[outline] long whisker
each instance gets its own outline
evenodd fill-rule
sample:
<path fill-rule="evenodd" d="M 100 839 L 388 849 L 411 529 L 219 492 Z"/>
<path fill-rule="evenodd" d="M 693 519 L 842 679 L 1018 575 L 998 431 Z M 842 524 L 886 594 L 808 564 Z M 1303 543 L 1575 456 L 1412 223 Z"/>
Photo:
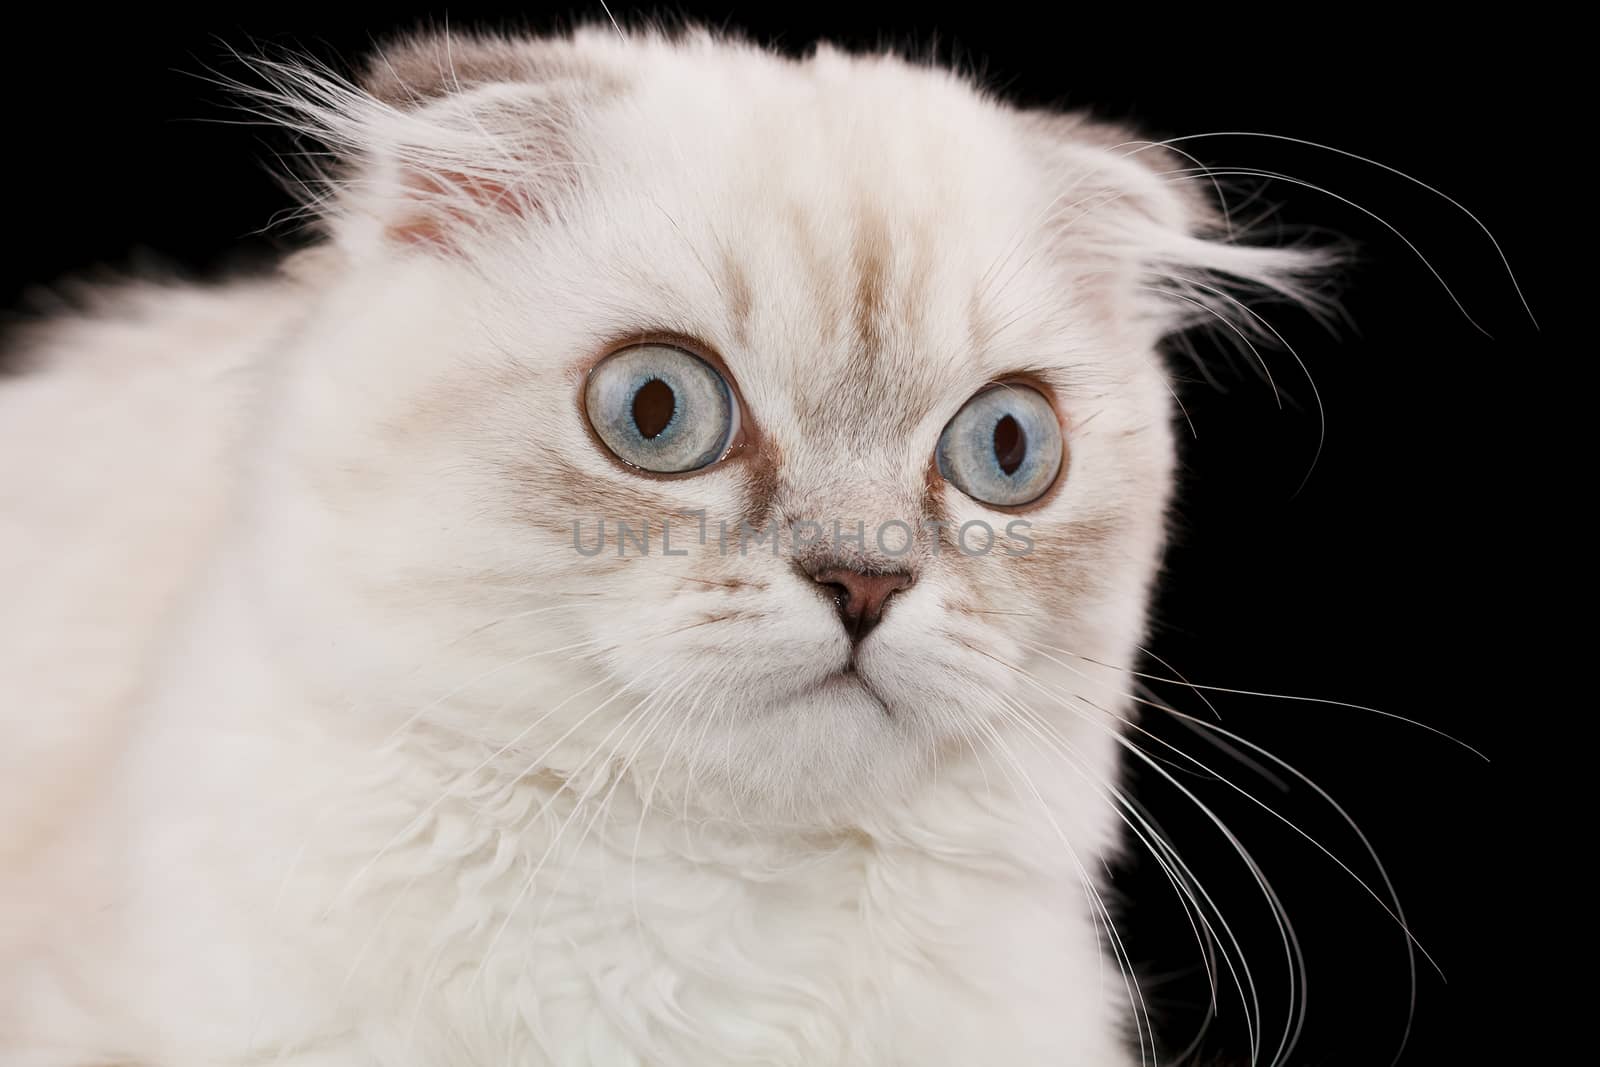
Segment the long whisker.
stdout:
<path fill-rule="evenodd" d="M 1107 733 L 1114 740 L 1172 784 L 1212 822 L 1244 863 L 1264 895 L 1283 942 L 1291 973 L 1291 1003 L 1296 976 L 1304 989 L 1304 966 L 1303 955 L 1284 906 L 1257 863 L 1243 844 L 1214 811 L 1162 767 L 1148 754 L 1134 745 L 1110 721 L 1137 727 L 1124 718 L 1099 709 L 1109 722 L 1090 715 L 1068 698 L 1045 685 L 1026 669 L 968 643 L 969 648 L 1013 672 L 1033 689 Z M 1252 1050 L 1252 1063 L 1259 1063 L 1261 1039 L 1255 1020 L 1263 1018 L 1255 984 L 1241 946 L 1223 921 L 1242 966 L 1244 983 L 1250 994 L 1245 998 L 1247 1038 Z M 1291 1042 L 1294 1033 L 1287 1027 L 1274 1062 L 1281 1059 L 1283 1047 Z M 1221 918 L 1221 912 L 1212 901 L 1213 912 Z"/>
<path fill-rule="evenodd" d="M 611 784 L 585 826 L 572 849 L 580 853 L 591 831 L 608 817 L 614 799 L 622 783 L 629 780 L 629 771 L 661 724 L 671 718 L 679 709 L 679 699 L 684 690 L 696 681 L 693 670 L 687 667 L 678 673 L 682 678 L 664 698 L 657 699 L 652 695 L 653 707 L 648 720 L 649 724 L 620 765 L 611 772 Z M 544 905 L 532 928 L 533 934 L 537 935 L 557 899 L 573 867 L 568 865 L 548 894 Z M 647 810 L 647 798 L 642 792 L 639 796 L 641 808 L 641 827 Z M 613 747 L 613 756 L 626 740 L 626 733 Z M 680 728 L 687 718 L 680 716 Z"/>
<path fill-rule="evenodd" d="M 500 923 L 480 959 L 480 963 L 468 988 L 475 988 L 485 972 L 501 939 L 547 863 L 561 843 L 566 833 L 582 810 L 586 791 L 574 791 L 574 805 L 546 846 L 539 860 L 533 865 L 520 890 L 508 906 L 505 917 Z M 638 723 L 648 718 L 655 696 L 666 683 L 662 683 L 616 723 L 596 745 L 590 760 L 586 760 L 574 773 L 569 775 L 539 810 L 540 815 L 547 811 L 552 803 L 566 791 L 581 771 L 606 747 L 607 755 L 594 764 L 600 767 L 614 757 L 617 748 Z M 674 680 L 688 668 L 681 668 L 670 677 Z M 619 731 L 623 731 L 622 737 L 612 741 Z"/>
<path fill-rule="evenodd" d="M 1443 978 L 1443 970 L 1425 947 L 1418 942 L 1403 919 L 1388 902 L 1338 856 L 1272 807 L 1224 776 L 1219 775 L 1217 779 L 1284 824 L 1322 853 L 1350 876 L 1399 926 L 1421 954 Z M 1166 740 L 1130 722 L 1129 726 L 1211 772 L 1217 773 L 1195 757 L 1178 749 Z M 1076 669 L 1044 651 L 1038 651 L 1044 658 L 1068 670 Z M 1046 645 L 1035 645 L 1036 651 L 1046 649 L 1072 656 L 1070 651 Z M 1094 702 L 1080 696 L 1085 702 L 1094 707 Z M 1140 699 L 1134 694 L 1124 694 L 1135 700 Z M 1214 730 L 1221 728 L 1208 723 Z M 1285 769 L 1294 770 L 1285 764 Z"/>
<path fill-rule="evenodd" d="M 1242 842 L 1214 811 L 1150 756 L 1116 730 L 1102 723 L 1099 728 L 1106 730 L 1128 751 L 1179 790 L 1222 834 L 1249 870 L 1267 902 L 1283 943 L 1286 956 L 1290 964 L 1290 1002 L 1294 1001 L 1295 979 L 1305 988 L 1303 954 L 1284 905 L 1257 862 Z M 1250 1005 L 1256 1022 L 1249 1025 L 1250 1033 L 1248 1039 L 1252 1049 L 1252 1063 L 1260 1062 L 1262 1035 L 1258 1028 L 1263 1015 L 1255 985 L 1240 949 L 1247 984 L 1251 992 Z M 1021 668 L 1014 668 L 1033 684 L 1036 689 L 1092 723 L 1095 718 L 1086 714 L 1061 694 L 1055 693 Z M 1293 1033 L 1287 1029 L 1279 1040 L 1279 1050 L 1271 1061 L 1279 1063 L 1292 1043 Z"/>
<path fill-rule="evenodd" d="M 1113 783 L 1103 782 L 1088 771 L 1069 743 L 1051 723 L 1026 704 L 1004 694 L 995 694 L 1008 706 L 1001 709 L 1011 719 L 1039 741 L 1042 746 L 1065 759 L 1072 770 L 1115 809 L 1133 834 L 1146 846 L 1177 892 L 1188 921 L 1204 956 L 1210 957 L 1208 938 L 1213 941 L 1217 937 L 1195 893 L 1206 895 L 1188 867 L 1164 837 L 1157 833 L 1145 815 L 1135 808 L 1130 798 Z M 1213 972 L 1211 992 L 1212 1013 L 1217 1009 L 1217 991 Z M 1207 894 L 1207 903 L 1217 910 Z M 1238 991 L 1244 996 L 1242 985 Z"/>
<path fill-rule="evenodd" d="M 1318 419 L 1318 442 L 1310 464 L 1295 491 L 1296 495 L 1304 489 L 1316 467 L 1325 448 L 1327 432 L 1326 409 L 1321 394 L 1307 364 L 1296 350 L 1270 322 L 1238 298 L 1222 289 L 1193 278 L 1163 275 L 1181 284 L 1202 290 L 1228 302 L 1270 333 L 1298 365 L 1312 392 Z M 1252 344 L 1251 348 L 1267 374 L 1281 409 L 1282 401 L 1265 362 Z"/>
<path fill-rule="evenodd" d="M 563 645 L 559 647 L 532 651 L 481 673 L 459 684 L 444 694 L 421 706 L 391 732 L 385 740 L 385 744 L 392 743 L 427 714 L 478 683 L 542 657 L 583 649 L 590 649 L 602 643 L 597 640 L 591 639 Z"/>
<path fill-rule="evenodd" d="M 1178 721 L 1198 730 L 1218 744 L 1213 735 L 1220 733 L 1234 740 L 1276 764 L 1316 792 L 1341 818 L 1358 839 L 1376 868 L 1399 917 L 1404 923 L 1405 915 L 1400 897 L 1375 847 L 1353 817 L 1323 787 L 1283 759 L 1259 746 L 1224 729 L 1218 724 L 1211 723 L 1171 708 L 1166 708 Z M 1408 964 L 1409 1006 L 1400 1043 L 1391 1064 L 1397 1064 L 1408 1044 L 1414 1026 L 1418 988 L 1418 976 L 1414 945 L 1409 937 L 1404 942 Z M 1187 684 L 1187 679 L 1167 661 L 1151 652 L 1150 657 Z M 1258 772 L 1272 781 L 1271 774 L 1264 768 L 1257 767 Z M 1237 759 L 1250 763 L 1248 756 L 1235 753 Z M 1212 707 L 1210 700 L 1200 693 L 1201 700 Z"/>
<path fill-rule="evenodd" d="M 1258 168 L 1232 167 L 1224 169 L 1205 168 L 1202 175 L 1186 174 L 1182 171 L 1173 171 L 1167 181 L 1174 182 L 1193 180 L 1200 177 L 1256 177 L 1286 182 L 1333 198 L 1376 221 L 1406 245 L 1431 274 L 1466 321 L 1486 337 L 1493 337 L 1468 311 L 1453 289 L 1421 249 L 1397 227 L 1375 212 L 1359 203 L 1320 185 L 1282 173 Z"/>
<path fill-rule="evenodd" d="M 1328 152 L 1358 161 L 1384 170 L 1418 186 L 1447 202 L 1468 217 L 1488 239 L 1500 261 L 1526 314 L 1537 330 L 1538 322 L 1510 264 L 1508 257 L 1488 226 L 1474 213 L 1453 197 L 1434 186 L 1400 169 L 1354 152 L 1306 139 L 1266 132 L 1233 130 L 1235 131 L 1214 131 L 1173 137 L 1154 143 L 1167 148 L 1179 143 L 1222 137 L 1249 137 L 1295 144 Z M 1148 145 L 1135 149 L 1130 155 L 1146 150 Z"/>
<path fill-rule="evenodd" d="M 425 826 L 427 814 L 438 807 L 468 775 L 461 775 L 454 779 L 440 796 L 384 845 L 380 851 L 351 877 L 335 899 L 335 904 L 354 888 L 385 854 L 408 835 Z M 348 969 L 342 988 L 346 988 L 358 972 L 367 953 L 375 942 L 390 916 L 424 873 L 418 870 L 392 896 L 389 904 L 372 928 Z M 538 766 L 572 734 L 625 692 L 621 688 L 588 712 L 529 766 Z M 561 792 L 560 788 L 546 802 L 547 807 Z M 559 705 L 546 714 L 552 714 L 559 709 Z M 480 767 L 487 767 L 490 761 L 485 761 Z"/>
<path fill-rule="evenodd" d="M 974 722 L 989 737 L 995 752 L 1003 757 L 1002 770 L 1008 762 L 1037 804 L 1076 870 L 1094 913 L 1100 917 L 1131 1004 L 1134 1009 L 1134 1019 L 1141 1052 L 1141 1062 L 1146 1062 L 1144 1048 L 1146 1041 L 1150 1042 L 1151 1058 L 1155 1055 L 1153 1030 L 1142 993 L 1132 974 L 1131 959 L 1106 905 L 1042 794 L 992 725 L 979 719 Z"/>
<path fill-rule="evenodd" d="M 1218 319 L 1224 326 L 1233 331 L 1262 368 L 1274 396 L 1275 401 L 1280 410 L 1283 408 L 1282 395 L 1272 377 L 1269 365 L 1249 338 L 1239 326 L 1205 302 L 1188 294 L 1155 286 L 1137 286 L 1141 290 L 1155 293 L 1159 295 L 1183 300 L 1197 307 Z"/>
<path fill-rule="evenodd" d="M 1327 698 L 1208 685 L 1128 669 L 1125 673 L 1147 680 L 1177 685 L 1193 690 L 1322 705 L 1359 711 L 1398 721 L 1436 735 L 1466 750 L 1486 763 L 1493 762 L 1480 749 L 1440 729 L 1423 722 L 1392 712 L 1373 707 Z M 1109 666 L 1094 659 L 1061 649 L 1052 649 L 1098 666 Z M 1142 646 L 1138 651 L 1155 659 L 1158 657 Z"/>
<path fill-rule="evenodd" d="M 700 703 L 714 680 L 715 675 L 702 679 L 692 698 L 683 702 L 681 710 L 678 727 L 667 742 L 656 772 L 649 785 L 640 796 L 639 804 L 640 810 L 630 851 L 630 882 L 635 928 L 642 931 L 644 924 L 639 907 L 638 884 L 638 855 L 642 840 L 644 827 L 664 772 L 671 761 L 678 741 L 700 708 Z M 708 721 L 710 716 L 700 712 Z"/>

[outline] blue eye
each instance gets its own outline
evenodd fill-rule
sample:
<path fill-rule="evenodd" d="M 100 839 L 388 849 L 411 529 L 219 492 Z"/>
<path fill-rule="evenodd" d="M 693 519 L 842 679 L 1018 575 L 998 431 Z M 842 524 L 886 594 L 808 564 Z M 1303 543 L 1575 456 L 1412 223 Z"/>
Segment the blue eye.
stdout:
<path fill-rule="evenodd" d="M 725 454 L 737 429 L 738 411 L 726 380 L 705 361 L 681 349 L 659 344 L 646 344 L 623 349 L 602 360 L 589 374 L 584 402 L 591 425 L 606 446 L 624 462 L 650 472 L 675 473 L 696 470 L 714 463 Z"/>
<path fill-rule="evenodd" d="M 1023 505 L 1039 498 L 1055 481 L 1062 465 L 1064 451 L 1059 421 L 1052 405 L 1039 391 L 1017 383 L 990 387 L 971 398 L 945 427 L 936 452 L 940 474 L 967 495 L 983 503 L 1007 507 Z"/>

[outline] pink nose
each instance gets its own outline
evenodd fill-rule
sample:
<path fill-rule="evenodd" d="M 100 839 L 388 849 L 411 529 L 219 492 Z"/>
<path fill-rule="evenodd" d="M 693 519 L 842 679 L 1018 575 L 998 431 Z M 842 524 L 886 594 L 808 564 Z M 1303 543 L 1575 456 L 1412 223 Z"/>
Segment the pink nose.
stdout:
<path fill-rule="evenodd" d="M 853 640 L 858 643 L 880 622 L 890 597 L 913 584 L 915 578 L 910 572 L 902 571 L 879 574 L 870 574 L 840 566 L 806 566 L 805 570 L 813 580 L 832 596 L 841 621 Z"/>

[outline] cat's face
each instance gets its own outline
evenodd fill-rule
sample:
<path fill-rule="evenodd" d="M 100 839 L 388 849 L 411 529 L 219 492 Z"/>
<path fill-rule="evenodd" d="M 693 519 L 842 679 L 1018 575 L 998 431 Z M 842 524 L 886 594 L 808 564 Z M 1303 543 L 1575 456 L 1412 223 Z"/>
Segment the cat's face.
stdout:
<path fill-rule="evenodd" d="M 1119 687 L 1088 682 L 1134 655 L 1157 562 L 1173 461 L 1168 386 L 1154 348 L 1162 327 L 1134 237 L 1161 227 L 1188 241 L 1180 199 L 1109 148 L 991 103 L 942 73 L 828 54 L 803 64 L 713 46 L 624 45 L 590 37 L 548 52 L 486 51 L 490 82 L 428 106 L 453 116 L 492 97 L 488 118 L 466 124 L 489 138 L 525 119 L 542 140 L 516 136 L 490 179 L 471 176 L 403 149 L 334 224 L 343 246 L 319 313 L 297 340 L 272 408 L 258 523 L 272 531 L 260 595 L 279 621 L 279 649 L 338 710 L 502 760 L 507 769 L 635 764 L 665 788 L 799 822 L 846 817 L 902 790 L 1019 703 L 1076 732 Z"/>

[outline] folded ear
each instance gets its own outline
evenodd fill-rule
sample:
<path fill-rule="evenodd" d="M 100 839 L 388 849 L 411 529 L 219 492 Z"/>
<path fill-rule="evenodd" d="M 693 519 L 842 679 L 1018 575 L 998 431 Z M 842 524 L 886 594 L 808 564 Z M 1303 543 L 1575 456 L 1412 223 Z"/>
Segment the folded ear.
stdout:
<path fill-rule="evenodd" d="M 1062 189 L 1047 223 L 1094 274 L 1133 284 L 1136 299 L 1165 330 L 1177 330 L 1215 315 L 1234 326 L 1252 332 L 1259 327 L 1233 291 L 1263 292 L 1314 306 L 1318 303 L 1310 282 L 1339 259 L 1334 249 L 1253 243 L 1247 223 L 1227 216 L 1219 183 L 1192 156 L 1119 127 L 1078 114 L 1023 112 L 1026 132 L 1042 146 L 1047 163 Z"/>
<path fill-rule="evenodd" d="M 573 42 L 529 42 L 436 35 L 410 39 L 377 54 L 354 85 L 324 70 L 273 61 L 259 64 L 272 85 L 265 102 L 297 131 L 324 145 L 334 162 L 314 174 L 312 206 L 343 244 L 359 247 L 413 246 L 440 253 L 459 253 L 473 237 L 502 226 L 547 219 L 577 188 L 583 164 L 577 136 L 583 114 L 605 96 L 622 91 L 621 79 L 579 53 Z"/>

